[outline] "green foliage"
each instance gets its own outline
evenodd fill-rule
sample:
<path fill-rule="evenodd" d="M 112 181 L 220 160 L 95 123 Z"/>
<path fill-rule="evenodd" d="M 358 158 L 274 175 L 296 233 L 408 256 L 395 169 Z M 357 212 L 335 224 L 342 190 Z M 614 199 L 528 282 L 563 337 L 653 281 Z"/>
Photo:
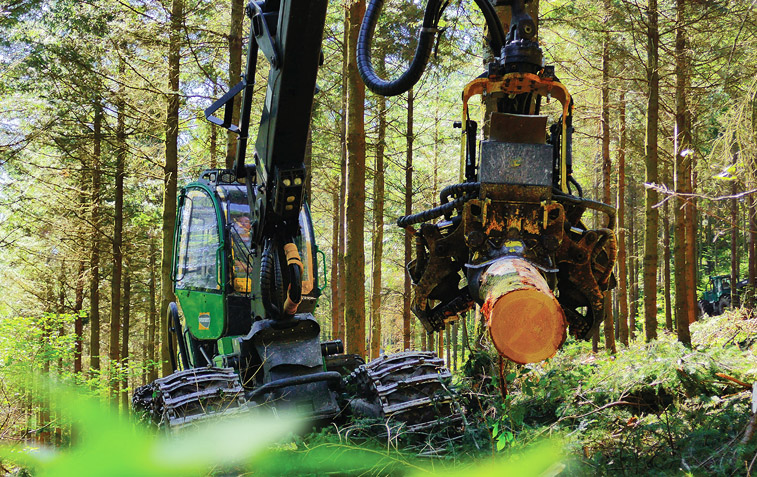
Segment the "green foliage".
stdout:
<path fill-rule="evenodd" d="M 500 395 L 498 358 L 489 351 L 475 351 L 466 364 L 460 391 L 469 412 L 467 434 L 478 436 L 478 442 L 490 442 L 488 453 L 499 455 L 522 449 L 547 436 L 562 438 L 566 473 L 584 475 L 663 475 L 680 473 L 729 475 L 741 473 L 757 452 L 757 442 L 740 443 L 751 413 L 751 391 L 722 376 L 729 376 L 747 383 L 757 381 L 756 352 L 757 320 L 736 311 L 692 324 L 693 350 L 678 343 L 672 335 L 662 332 L 659 340 L 649 343 L 637 342 L 613 355 L 591 353 L 591 343 L 569 340 L 553 359 L 540 364 L 523 366 L 504 365 L 508 392 L 504 401 Z M 488 450 L 468 450 L 479 457 Z"/>
<path fill-rule="evenodd" d="M 176 435 L 156 434 L 106 406 L 99 400 L 75 388 L 47 383 L 36 383 L 39 388 L 50 387 L 52 392 L 39 394 L 50 403 L 51 408 L 71 422 L 75 439 L 68 448 L 53 449 L 30 445 L 0 445 L 0 460 L 7 467 L 10 463 L 29 469 L 36 476 L 97 476 L 221 475 L 254 473 L 261 475 L 320 475 L 334 473 L 342 475 L 409 475 L 416 476 L 443 473 L 457 476 L 476 475 L 501 475 L 502 469 L 507 469 L 513 475 L 539 475 L 558 464 L 560 457 L 560 445 L 545 441 L 522 452 L 514 453 L 507 459 L 486 460 L 482 463 L 469 460 L 444 460 L 431 462 L 395 449 L 352 444 L 333 434 L 322 432 L 300 437 L 304 423 L 293 418 L 258 414 L 241 416 L 183 430 Z"/>

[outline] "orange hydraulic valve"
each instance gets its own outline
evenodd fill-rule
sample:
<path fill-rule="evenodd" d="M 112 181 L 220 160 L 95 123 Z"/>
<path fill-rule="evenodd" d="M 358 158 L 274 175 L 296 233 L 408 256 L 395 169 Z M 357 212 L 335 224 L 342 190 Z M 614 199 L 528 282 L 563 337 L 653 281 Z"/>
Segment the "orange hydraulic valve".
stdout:
<path fill-rule="evenodd" d="M 567 338 L 567 324 L 563 310 L 541 274 L 530 262 L 518 256 L 508 256 L 499 259 L 490 265 L 481 276 L 480 296 L 485 300 L 481 310 L 486 319 L 491 338 L 499 354 L 519 364 L 539 362 L 553 356 Z"/>

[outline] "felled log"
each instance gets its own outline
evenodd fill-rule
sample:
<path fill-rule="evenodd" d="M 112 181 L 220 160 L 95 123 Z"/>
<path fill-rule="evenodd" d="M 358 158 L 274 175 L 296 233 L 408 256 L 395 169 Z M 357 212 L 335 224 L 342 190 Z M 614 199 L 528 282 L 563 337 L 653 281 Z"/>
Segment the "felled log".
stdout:
<path fill-rule="evenodd" d="M 484 315 L 491 338 L 500 355 L 520 364 L 539 362 L 553 356 L 565 340 L 567 333 L 567 323 L 562 308 L 554 296 L 541 273 L 525 259 L 515 256 L 501 258 L 490 265 L 481 276 L 480 296 L 485 300 L 481 310 Z"/>

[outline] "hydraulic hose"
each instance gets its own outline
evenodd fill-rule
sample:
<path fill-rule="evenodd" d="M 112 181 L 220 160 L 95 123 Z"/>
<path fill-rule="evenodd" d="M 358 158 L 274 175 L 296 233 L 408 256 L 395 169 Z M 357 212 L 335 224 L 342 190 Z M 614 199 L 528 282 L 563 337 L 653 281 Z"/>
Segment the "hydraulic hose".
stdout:
<path fill-rule="evenodd" d="M 463 206 L 465 202 L 475 197 L 478 194 L 468 194 L 455 200 L 431 209 L 416 214 L 400 217 L 397 221 L 397 225 L 402 228 L 412 225 L 428 221 L 449 214 L 454 210 Z"/>
<path fill-rule="evenodd" d="M 454 196 L 459 196 L 465 193 L 478 193 L 480 189 L 480 182 L 465 182 L 444 187 L 440 193 L 440 204 L 444 205 L 449 202 L 449 197 Z"/>
<path fill-rule="evenodd" d="M 375 93 L 384 96 L 394 96 L 404 93 L 414 86 L 420 79 L 425 69 L 431 54 L 442 13 L 449 1 L 440 0 L 429 0 L 425 10 L 422 26 L 419 32 L 417 46 L 409 67 L 399 78 L 392 80 L 387 80 L 378 76 L 373 67 L 371 56 L 371 47 L 375 29 L 383 4 L 383 0 L 370 0 L 360 29 L 357 46 L 357 65 L 359 73 L 367 87 Z M 495 56 L 499 56 L 505 41 L 505 33 L 493 7 L 488 0 L 474 0 L 483 13 L 491 34 L 490 45 Z"/>
<path fill-rule="evenodd" d="M 289 274 L 289 285 L 284 303 L 283 310 L 286 315 L 295 315 L 298 306 L 302 300 L 302 276 L 304 269 L 297 247 L 292 240 L 284 245 L 284 249 L 287 261 L 287 265 Z"/>
<path fill-rule="evenodd" d="M 280 297 L 283 286 L 283 282 L 280 271 L 277 273 L 276 261 L 278 260 L 277 254 L 272 239 L 268 238 L 264 245 L 261 261 L 260 281 L 261 285 L 261 298 L 267 313 L 274 316 L 280 313 L 279 307 L 283 301 Z"/>

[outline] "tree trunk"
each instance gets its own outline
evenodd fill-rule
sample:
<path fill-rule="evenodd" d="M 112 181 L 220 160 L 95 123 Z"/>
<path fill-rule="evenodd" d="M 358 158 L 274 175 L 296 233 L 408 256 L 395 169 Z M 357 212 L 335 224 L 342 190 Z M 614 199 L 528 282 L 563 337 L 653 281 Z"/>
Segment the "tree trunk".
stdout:
<path fill-rule="evenodd" d="M 83 323 L 82 314 L 84 299 L 85 274 L 86 264 L 85 258 L 82 256 L 79 260 L 78 272 L 76 277 L 75 300 L 73 311 L 75 317 L 74 326 L 74 373 L 82 373 L 83 338 Z M 80 205 L 83 210 L 86 206 L 86 195 L 84 191 L 88 188 L 87 183 L 87 177 L 85 165 L 83 163 L 80 173 Z M 85 244 L 89 241 L 84 238 L 85 233 L 82 229 L 81 243 Z"/>
<path fill-rule="evenodd" d="M 349 58 L 347 45 L 349 41 L 349 12 L 345 10 L 343 24 L 343 50 L 342 73 L 342 91 L 341 102 L 342 108 L 340 136 L 341 155 L 340 170 L 339 201 L 339 229 L 338 275 L 337 326 L 338 334 L 334 337 L 345 342 L 345 294 L 346 282 L 345 265 L 346 243 L 346 207 L 347 175 L 347 140 L 346 135 L 347 113 L 347 98 L 348 62 Z"/>
<path fill-rule="evenodd" d="M 338 322 L 337 328 L 339 333 L 335 338 L 345 342 L 345 311 L 346 289 L 345 259 L 346 249 L 346 192 L 347 188 L 346 181 L 346 135 L 343 140 L 345 145 L 343 149 L 344 153 L 341 165 L 341 171 L 339 191 L 339 241 L 338 245 L 339 249 L 338 258 L 338 272 L 337 276 L 338 282 L 338 293 L 339 297 L 338 302 L 337 316 Z M 346 117 L 343 124 L 346 124 Z"/>
<path fill-rule="evenodd" d="M 686 76 L 688 72 L 688 63 L 686 59 L 686 40 L 684 28 L 685 8 L 685 0 L 677 0 L 676 37 L 675 51 L 676 55 L 676 65 L 675 69 L 676 77 L 676 132 L 675 143 L 676 165 L 676 190 L 681 193 L 690 192 L 691 170 L 691 138 L 687 121 Z M 690 304 L 688 298 L 691 288 L 695 288 L 695 283 L 689 282 L 687 269 L 694 266 L 694 262 L 687 263 L 690 258 L 688 254 L 689 245 L 694 244 L 688 244 L 687 221 L 693 219 L 688 211 L 687 199 L 677 200 L 676 222 L 676 320 L 678 341 L 691 346 L 691 338 L 689 328 Z"/>
<path fill-rule="evenodd" d="M 663 237 L 662 241 L 663 251 L 663 281 L 664 291 L 665 329 L 670 332 L 673 332 L 673 325 L 671 299 L 671 276 L 670 263 L 671 259 L 670 236 L 670 226 L 669 201 L 666 201 L 663 206 Z M 663 182 L 667 187 L 670 183 L 670 177 L 669 166 L 664 165 L 664 173 Z"/>
<path fill-rule="evenodd" d="M 451 324 L 446 322 L 445 327 L 445 341 L 446 363 L 448 369 L 452 369 L 451 352 Z"/>
<path fill-rule="evenodd" d="M 627 234 L 625 216 L 625 171 L 626 167 L 625 162 L 627 135 L 626 110 L 625 91 L 622 90 L 620 100 L 620 143 L 618 153 L 618 188 L 617 192 L 618 242 L 618 254 L 617 258 L 618 268 L 618 276 L 619 328 L 619 339 L 624 345 L 629 346 L 628 305 L 627 275 L 626 238 Z"/>
<path fill-rule="evenodd" d="M 340 199 L 341 179 L 332 192 L 332 204 L 333 220 L 332 224 L 331 273 L 330 285 L 331 291 L 331 325 L 332 339 L 340 339 L 341 334 L 340 325 L 340 301 L 339 264 L 340 260 L 341 218 L 341 204 Z"/>
<path fill-rule="evenodd" d="M 659 40 L 657 0 L 648 0 L 648 55 L 647 74 L 649 93 L 647 116 L 646 147 L 645 164 L 646 168 L 645 183 L 658 184 L 658 132 L 659 110 L 659 91 L 658 50 Z M 657 338 L 657 299 L 656 276 L 658 257 L 658 227 L 659 213 L 655 206 L 657 202 L 657 192 L 651 188 L 647 188 L 645 196 L 645 217 L 646 221 L 643 277 L 644 283 L 645 338 L 648 342 Z"/>
<path fill-rule="evenodd" d="M 739 227 L 739 203 L 738 199 L 731 199 L 731 209 L 730 207 L 731 217 L 731 271 L 730 275 L 731 291 L 731 302 L 732 306 L 736 306 L 739 300 L 738 291 L 735 285 L 739 280 L 739 245 L 740 232 Z M 731 186 L 731 193 L 734 197 L 738 192 L 738 186 L 737 181 L 732 181 Z M 733 156 L 733 161 L 734 169 L 737 164 L 739 156 L 738 149 L 734 147 Z"/>
<path fill-rule="evenodd" d="M 93 126 L 94 142 L 94 150 L 92 159 L 91 222 L 94 229 L 92 241 L 92 248 L 90 264 L 90 369 L 94 371 L 100 371 L 100 336 L 99 271 L 100 251 L 99 247 L 100 233 L 100 213 L 101 193 L 100 174 L 102 129 L 102 105 L 98 102 L 95 107 Z"/>
<path fill-rule="evenodd" d="M 386 106 L 387 102 L 385 96 L 378 96 L 377 100 L 378 116 L 378 134 L 374 172 L 373 205 L 372 286 L 371 303 L 371 332 L 370 359 L 379 358 L 381 343 L 381 306 L 382 272 L 384 213 L 384 154 L 386 130 Z"/>
<path fill-rule="evenodd" d="M 229 61 L 229 88 L 231 88 L 241 80 L 242 60 L 242 38 L 244 14 L 245 0 L 231 0 L 230 32 L 228 37 Z M 225 165 L 227 169 L 232 169 L 236 155 L 237 143 L 238 135 L 228 130 L 227 135 L 227 148 Z M 235 125 L 239 125 L 239 119 L 241 100 L 241 95 L 238 95 L 234 98 L 233 103 L 231 123 Z M 249 81 L 254 81 L 254 78 L 250 78 Z"/>
<path fill-rule="evenodd" d="M 412 214 L 413 186 L 412 182 L 413 176 L 413 111 L 414 103 L 413 88 L 408 91 L 407 107 L 406 138 L 407 147 L 406 152 L 405 179 L 405 205 L 404 216 Z M 403 325 L 403 349 L 406 350 L 410 349 L 410 330 L 411 308 L 411 282 L 409 274 L 405 270 L 404 275 L 404 288 L 402 321 Z M 409 231 L 406 230 L 404 234 L 404 264 L 410 263 L 412 257 L 412 237 Z"/>
<path fill-rule="evenodd" d="M 748 307 L 752 310 L 755 306 L 755 299 L 757 288 L 757 201 L 753 195 L 750 195 L 748 200 L 749 208 L 749 267 L 749 296 Z"/>
<path fill-rule="evenodd" d="M 347 353 L 353 353 L 364 357 L 366 345 L 365 334 L 365 263 L 364 250 L 365 194 L 365 139 L 364 116 L 365 90 L 357 71 L 356 46 L 360 26 L 365 10 L 365 0 L 356 0 L 349 4 L 348 17 L 349 30 L 348 41 L 347 82 L 347 202 L 346 208 L 347 236 L 345 263 L 346 286 L 345 291 L 345 324 Z"/>
<path fill-rule="evenodd" d="M 458 348 L 458 321 L 454 321 L 451 325 L 452 329 L 451 330 L 452 356 L 452 365 L 451 370 L 456 372 L 457 368 Z"/>
<path fill-rule="evenodd" d="M 688 323 L 695 323 L 697 315 L 697 282 L 698 272 L 696 267 L 697 253 L 697 235 L 696 224 L 698 223 L 697 200 L 694 196 L 686 205 L 686 212 L 685 231 L 687 239 L 686 246 L 686 264 L 688 315 Z M 689 172 L 686 183 L 686 190 L 687 194 L 693 194 L 696 189 L 695 157 L 692 144 L 692 125 L 691 114 L 687 107 L 686 114 L 686 127 L 685 132 L 692 152 L 688 156 L 687 164 Z M 685 53 L 686 65 L 684 71 L 686 71 L 684 92 L 690 88 L 690 78 L 688 73 L 691 69 L 688 52 Z"/>
<path fill-rule="evenodd" d="M 602 140 L 602 156 L 603 200 L 606 204 L 612 205 L 611 182 L 610 132 L 610 91 L 609 87 L 610 73 L 610 35 L 608 29 L 604 33 L 602 64 L 602 109 L 601 118 Z M 604 334 L 606 350 L 611 353 L 616 353 L 614 330 L 614 322 L 611 304 L 611 291 L 604 291 Z M 604 0 L 605 12 L 609 23 L 610 7 L 610 0 Z"/>
<path fill-rule="evenodd" d="M 169 82 L 168 86 L 170 92 L 167 96 L 165 154 L 163 204 L 162 220 L 163 224 L 162 239 L 161 282 L 161 309 L 160 316 L 162 375 L 167 375 L 172 372 L 169 353 L 169 339 L 167 321 L 169 303 L 174 300 L 171 271 L 173 252 L 173 236 L 176 219 L 177 193 L 178 145 L 179 87 L 180 56 L 183 20 L 183 0 L 173 0 L 172 5 L 169 38 L 168 73 Z"/>
<path fill-rule="evenodd" d="M 628 248 L 630 255 L 629 259 L 630 297 L 629 324 L 629 342 L 634 341 L 636 330 L 636 321 L 638 310 L 639 289 L 638 286 L 638 252 L 635 239 L 636 235 L 635 224 L 635 219 L 636 215 L 634 212 L 637 206 L 636 197 L 636 189 L 632 183 L 629 187 L 630 198 L 628 216 Z"/>
<path fill-rule="evenodd" d="M 150 278 L 149 285 L 149 312 L 148 335 L 148 352 L 147 357 L 149 364 L 148 382 L 151 382 L 158 378 L 158 369 L 155 363 L 156 357 L 155 351 L 157 347 L 156 338 L 157 308 L 156 285 L 156 249 L 153 237 L 149 237 L 150 246 L 149 267 Z"/>
<path fill-rule="evenodd" d="M 217 159 L 218 137 L 218 130 L 216 125 L 207 121 L 210 131 L 210 137 L 209 152 L 210 158 L 209 165 L 210 169 L 217 169 Z M 218 93 L 217 78 L 214 78 L 213 89 L 213 98 L 218 98 Z"/>
<path fill-rule="evenodd" d="M 120 358 L 119 346 L 121 319 L 121 288 L 123 260 L 122 248 L 123 240 L 124 173 L 126 152 L 125 123 L 125 102 L 122 90 L 116 100 L 117 114 L 116 137 L 116 163 L 114 197 L 114 227 L 112 245 L 112 266 L 110 328 L 109 353 L 112 386 L 111 397 L 117 404 L 120 380 L 119 376 Z M 125 68 L 123 60 L 119 60 L 119 76 L 123 77 Z"/>
<path fill-rule="evenodd" d="M 121 377 L 122 381 L 121 404 L 123 412 L 128 412 L 129 408 L 129 374 L 128 370 L 129 358 L 129 345 L 131 288 L 131 273 L 127 266 L 126 272 L 124 277 L 123 290 L 122 334 L 121 341 Z"/>

